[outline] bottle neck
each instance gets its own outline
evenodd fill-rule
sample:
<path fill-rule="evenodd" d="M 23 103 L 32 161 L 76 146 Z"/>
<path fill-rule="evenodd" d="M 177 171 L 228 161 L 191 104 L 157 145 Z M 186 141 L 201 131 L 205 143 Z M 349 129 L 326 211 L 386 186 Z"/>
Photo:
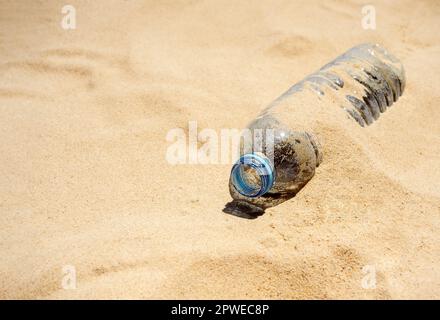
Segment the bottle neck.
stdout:
<path fill-rule="evenodd" d="M 244 196 L 254 198 L 262 196 L 272 188 L 275 180 L 275 170 L 271 162 L 264 154 L 258 153 L 249 153 L 240 157 L 233 167 L 231 173 L 232 183 L 237 191 Z"/>

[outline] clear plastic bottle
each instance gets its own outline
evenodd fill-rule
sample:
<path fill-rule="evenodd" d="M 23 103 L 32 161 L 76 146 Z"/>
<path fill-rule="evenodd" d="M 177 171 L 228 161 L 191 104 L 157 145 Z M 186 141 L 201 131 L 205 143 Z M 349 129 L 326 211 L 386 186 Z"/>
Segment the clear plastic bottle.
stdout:
<path fill-rule="evenodd" d="M 258 130 L 264 132 L 257 137 L 253 134 L 250 146 L 242 144 L 240 153 L 241 157 L 232 168 L 229 185 L 230 193 L 234 201 L 229 204 L 229 208 L 255 213 L 264 212 L 265 208 L 271 207 L 295 195 L 313 176 L 322 159 L 321 147 L 315 135 L 308 128 L 308 119 L 313 118 L 314 107 L 318 100 L 327 99 L 329 103 L 339 106 L 355 121 L 362 127 L 372 124 L 402 93 L 405 86 L 405 74 L 402 64 L 394 57 L 378 45 L 362 44 L 351 49 L 292 87 L 267 107 L 248 127 L 252 133 Z M 300 103 L 308 107 L 301 109 L 300 114 L 309 113 L 301 119 L 293 110 Z M 341 112 L 337 107 L 330 112 Z M 263 133 L 271 131 L 270 135 Z"/>

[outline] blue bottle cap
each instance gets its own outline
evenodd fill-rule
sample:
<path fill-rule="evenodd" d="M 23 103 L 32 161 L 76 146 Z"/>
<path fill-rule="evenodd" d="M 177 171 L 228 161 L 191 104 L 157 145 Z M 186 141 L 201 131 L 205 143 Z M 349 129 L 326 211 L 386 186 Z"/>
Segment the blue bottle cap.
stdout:
<path fill-rule="evenodd" d="M 274 169 L 269 159 L 263 154 L 250 153 L 242 156 L 240 158 L 234 165 L 231 171 L 232 182 L 238 192 L 245 196 L 255 198 L 267 193 L 272 187 L 274 182 Z M 250 174 L 245 172 L 246 167 L 249 169 L 254 170 L 259 179 L 259 184 L 251 181 L 245 177 Z"/>

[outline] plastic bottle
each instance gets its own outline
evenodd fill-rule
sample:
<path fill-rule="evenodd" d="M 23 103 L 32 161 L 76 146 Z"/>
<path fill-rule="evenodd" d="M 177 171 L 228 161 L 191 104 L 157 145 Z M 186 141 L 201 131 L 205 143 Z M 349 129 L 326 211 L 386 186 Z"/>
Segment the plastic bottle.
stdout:
<path fill-rule="evenodd" d="M 405 74 L 402 64 L 394 57 L 378 45 L 362 44 L 351 49 L 292 87 L 266 108 L 248 127 L 252 133 L 257 131 L 264 132 L 257 137 L 253 136 L 251 146 L 242 144 L 240 158 L 232 168 L 229 185 L 230 193 L 234 200 L 231 204 L 237 208 L 254 213 L 264 212 L 265 208 L 271 207 L 295 195 L 313 176 L 322 159 L 321 147 L 316 137 L 307 127 L 307 120 L 300 121 L 298 113 L 294 116 L 295 105 L 300 104 L 308 106 L 301 109 L 301 113 L 310 113 L 302 119 L 309 119 L 313 117 L 314 108 L 318 100 L 328 99 L 327 103 L 341 107 L 355 121 L 362 127 L 372 124 L 402 94 L 405 86 Z M 341 112 L 337 107 L 330 112 Z M 271 131 L 269 135 L 263 133 Z"/>

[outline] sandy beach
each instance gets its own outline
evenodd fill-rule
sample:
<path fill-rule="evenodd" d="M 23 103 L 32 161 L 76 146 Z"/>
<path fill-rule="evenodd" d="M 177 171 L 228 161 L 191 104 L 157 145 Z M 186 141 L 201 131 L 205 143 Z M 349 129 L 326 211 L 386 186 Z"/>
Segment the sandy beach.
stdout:
<path fill-rule="evenodd" d="M 0 1 L 0 299 L 213 299 L 440 299 L 440 32 L 440 1 L 434 1 L 222 1 L 148 1 L 134 0 L 78 1 Z M 294 198 L 272 208 L 256 219 L 244 219 L 222 212 L 231 198 L 227 187 L 232 163 L 171 165 L 167 160 L 167 133 L 177 127 L 187 132 L 189 121 L 196 121 L 199 129 L 243 128 L 262 110 L 289 87 L 355 45 L 367 42 L 380 43 L 401 60 L 406 70 L 407 86 L 401 98 L 372 125 L 366 128 L 351 127 L 338 120 L 328 121 L 324 114 L 313 115 L 322 126 L 324 159 L 313 178 Z M 362 6 L 373 5 L 376 12 L 376 30 L 362 28 Z M 64 29 L 62 7 L 68 4 L 76 9 L 76 28 Z M 365 288 L 365 277 L 374 272 L 374 287 Z"/>

